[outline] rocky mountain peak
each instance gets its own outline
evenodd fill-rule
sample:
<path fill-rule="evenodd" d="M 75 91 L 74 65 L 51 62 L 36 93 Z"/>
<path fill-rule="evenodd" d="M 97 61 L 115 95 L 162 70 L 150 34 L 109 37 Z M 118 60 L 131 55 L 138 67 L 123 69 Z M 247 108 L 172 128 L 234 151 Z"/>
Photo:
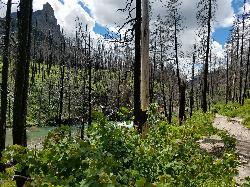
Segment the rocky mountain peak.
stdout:
<path fill-rule="evenodd" d="M 43 5 L 43 10 L 49 14 L 53 14 L 54 16 L 54 11 L 51 5 L 47 2 L 47 3 Z"/>
<path fill-rule="evenodd" d="M 43 9 L 42 10 L 38 10 L 34 12 L 33 13 L 32 23 L 33 27 L 33 32 L 39 33 L 44 37 L 48 36 L 49 34 L 53 35 L 53 40 L 58 41 L 62 36 L 62 34 L 60 30 L 60 25 L 58 25 L 57 20 L 55 16 L 55 13 L 52 7 L 49 3 L 47 3 L 43 5 Z M 12 16 L 12 26 L 11 28 L 13 33 L 16 33 L 18 29 L 17 26 L 17 13 L 15 12 L 13 12 L 11 16 Z M 5 18 L 0 18 L 0 38 L 4 33 L 4 24 Z"/>
<path fill-rule="evenodd" d="M 55 38 L 59 38 L 61 36 L 60 27 L 57 23 L 57 20 L 55 16 L 54 11 L 52 7 L 49 3 L 47 3 L 43 5 L 43 9 L 41 10 L 39 10 L 33 13 L 33 25 L 35 25 L 36 29 L 42 31 L 46 36 L 49 32 L 52 33 Z"/>

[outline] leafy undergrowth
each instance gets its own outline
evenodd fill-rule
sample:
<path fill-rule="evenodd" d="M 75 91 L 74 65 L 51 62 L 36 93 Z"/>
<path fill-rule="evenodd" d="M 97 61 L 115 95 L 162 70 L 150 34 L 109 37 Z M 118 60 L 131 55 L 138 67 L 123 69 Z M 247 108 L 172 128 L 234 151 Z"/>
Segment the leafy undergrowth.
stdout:
<path fill-rule="evenodd" d="M 11 186 L 11 174 L 13 175 L 15 170 L 20 170 L 26 166 L 31 180 L 26 186 L 136 186 L 183 186 L 187 187 L 204 186 L 235 186 L 235 182 L 233 178 L 236 175 L 237 157 L 234 152 L 235 141 L 231 138 L 227 137 L 223 132 L 219 132 L 212 127 L 213 114 L 204 114 L 198 111 L 192 118 L 187 120 L 182 126 L 175 124 L 167 124 L 154 114 L 150 114 L 148 134 L 142 137 L 133 129 L 118 127 L 113 124 L 107 122 L 105 118 L 101 117 L 88 131 L 88 140 L 83 141 L 71 134 L 70 128 L 66 127 L 56 129 L 50 133 L 44 143 L 44 149 L 39 151 L 30 150 L 17 146 L 8 147 L 4 154 L 3 163 L 13 158 L 18 164 L 14 167 L 9 169 L 7 174 L 3 174 L 0 177 L 4 178 L 6 186 Z M 216 157 L 201 151 L 197 142 L 200 138 L 215 134 L 219 134 L 225 142 L 225 151 L 222 157 Z"/>
<path fill-rule="evenodd" d="M 226 104 L 228 105 L 222 104 L 218 104 L 213 107 L 212 111 L 219 114 L 233 118 L 235 117 L 239 117 L 243 119 L 243 125 L 250 129 L 250 99 L 246 100 L 244 105 L 242 106 L 238 103 L 231 103 L 233 102 Z"/>

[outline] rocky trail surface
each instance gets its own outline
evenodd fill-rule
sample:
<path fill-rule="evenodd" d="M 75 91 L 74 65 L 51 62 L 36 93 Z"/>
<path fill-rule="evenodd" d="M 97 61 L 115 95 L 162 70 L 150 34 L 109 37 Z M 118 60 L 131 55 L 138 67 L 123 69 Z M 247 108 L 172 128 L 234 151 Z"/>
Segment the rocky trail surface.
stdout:
<path fill-rule="evenodd" d="M 237 183 L 242 183 L 242 182 L 246 177 L 250 177 L 250 130 L 248 129 L 242 125 L 242 120 L 238 118 L 235 118 L 229 119 L 226 117 L 220 115 L 216 115 L 213 125 L 217 129 L 226 131 L 230 136 L 234 136 L 237 140 L 236 145 L 237 152 L 240 158 L 240 164 L 238 168 L 239 173 L 236 179 Z"/>

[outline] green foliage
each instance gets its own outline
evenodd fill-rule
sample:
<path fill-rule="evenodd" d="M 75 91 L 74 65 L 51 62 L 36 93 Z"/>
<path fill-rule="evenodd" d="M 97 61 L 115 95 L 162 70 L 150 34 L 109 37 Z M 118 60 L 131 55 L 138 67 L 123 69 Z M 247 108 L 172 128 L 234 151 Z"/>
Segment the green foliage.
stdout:
<path fill-rule="evenodd" d="M 238 103 L 231 103 L 233 102 L 226 104 L 219 104 L 215 105 L 212 109 L 212 112 L 227 116 L 232 118 L 236 117 L 240 117 L 240 118 L 244 119 L 243 124 L 248 128 L 250 128 L 250 100 L 248 99 L 249 100 L 245 100 L 245 104 L 242 106 Z"/>
<path fill-rule="evenodd" d="M 3 187 L 15 187 L 16 185 L 14 181 L 13 182 L 12 177 L 14 174 L 14 167 L 6 169 L 6 172 L 4 173 L 0 173 L 0 186 Z"/>
<path fill-rule="evenodd" d="M 245 181 L 242 186 L 243 187 L 250 187 L 250 177 L 246 177 L 245 180 Z"/>
<path fill-rule="evenodd" d="M 126 107 L 120 107 L 120 108 L 117 114 L 118 115 L 118 119 L 122 121 L 128 121 L 132 119 L 132 111 L 128 110 L 130 109 Z"/>
<path fill-rule="evenodd" d="M 149 113 L 149 132 L 144 136 L 139 135 L 133 128 L 129 129 L 123 127 L 119 127 L 115 124 L 107 121 L 104 116 L 97 113 L 95 116 L 100 117 L 87 132 L 88 139 L 82 140 L 72 135 L 70 128 L 66 127 L 59 128 L 50 133 L 45 141 L 43 150 L 29 150 L 16 146 L 8 148 L 4 153 L 4 162 L 13 158 L 18 161 L 18 165 L 15 166 L 15 170 L 28 166 L 28 172 L 33 180 L 29 185 L 38 186 L 143 186 L 197 186 L 235 186 L 233 178 L 236 174 L 237 158 L 233 151 L 235 142 L 225 134 L 217 131 L 211 126 L 213 114 L 204 114 L 200 112 L 195 113 L 193 117 L 189 119 L 181 126 L 174 124 L 170 125 L 155 116 L 157 106 L 153 106 Z M 226 143 L 226 149 L 224 153 L 221 157 L 217 157 L 207 154 L 200 150 L 197 140 L 216 133 L 220 134 Z"/>

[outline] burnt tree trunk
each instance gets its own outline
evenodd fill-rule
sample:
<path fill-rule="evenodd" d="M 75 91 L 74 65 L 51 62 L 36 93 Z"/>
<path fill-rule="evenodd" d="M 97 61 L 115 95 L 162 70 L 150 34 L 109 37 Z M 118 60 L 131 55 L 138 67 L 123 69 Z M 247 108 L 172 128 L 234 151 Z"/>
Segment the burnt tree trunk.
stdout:
<path fill-rule="evenodd" d="M 141 89 L 140 91 L 141 84 L 140 80 L 141 76 L 141 19 L 142 15 L 141 10 L 142 10 L 141 5 L 141 0 L 136 0 L 136 14 L 135 33 L 135 53 L 134 72 L 134 118 L 134 124 L 140 133 L 142 132 L 141 121 L 141 99 L 140 101 L 141 93 Z"/>
<path fill-rule="evenodd" d="M 212 10 L 212 0 L 209 0 L 208 15 L 207 29 L 208 27 L 207 33 L 207 37 L 206 52 L 204 68 L 203 86 L 202 99 L 202 108 L 203 112 L 207 112 L 208 108 L 207 104 L 207 100 L 208 82 L 208 78 L 209 60 L 210 42 L 211 28 Z"/>
<path fill-rule="evenodd" d="M 229 56 L 227 53 L 227 57 L 226 70 L 226 80 L 227 78 L 226 83 L 226 105 L 228 103 L 229 95 Z"/>
<path fill-rule="evenodd" d="M 239 102 L 242 106 L 243 105 L 242 98 L 243 94 L 242 96 L 243 84 L 243 63 L 244 47 L 244 40 L 245 24 L 245 14 L 244 16 L 245 10 L 245 5 L 246 1 L 244 1 L 244 10 L 243 17 L 242 26 L 243 24 L 242 29 L 241 44 L 240 59 L 240 65 L 239 69 L 240 67 L 239 76 Z"/>
<path fill-rule="evenodd" d="M 186 97 L 185 93 L 186 95 L 185 91 L 186 93 L 186 85 L 184 81 L 182 81 L 179 90 L 180 88 L 179 93 L 180 91 L 179 95 L 180 93 L 179 98 L 179 123 L 182 124 L 185 119 L 185 109 Z"/>
<path fill-rule="evenodd" d="M 66 45 L 64 40 L 63 43 L 61 45 L 61 53 L 63 57 L 62 62 L 60 69 L 61 71 L 60 84 L 59 101 L 59 110 L 58 121 L 58 125 L 61 126 L 62 124 L 62 119 L 63 107 L 64 101 L 63 103 L 64 97 L 64 87 L 65 71 L 65 59 L 64 57 Z"/>
<path fill-rule="evenodd" d="M 249 73 L 250 58 L 250 40 L 249 43 L 248 51 L 247 60 L 246 73 L 245 77 L 244 88 L 242 101 L 242 105 L 244 105 L 245 100 L 247 97 L 247 84 Z"/>
<path fill-rule="evenodd" d="M 190 98 L 190 116 L 191 118 L 193 114 L 194 102 L 194 71 L 196 59 L 195 50 L 193 56 L 192 71 L 191 85 Z M 196 50 L 196 47 L 193 48 Z"/>
<path fill-rule="evenodd" d="M 88 97 L 88 102 L 89 106 L 88 111 L 88 127 L 90 127 L 92 122 L 92 82 L 91 84 L 92 78 L 92 72 L 91 68 L 92 70 L 91 54 L 91 42 L 90 33 L 89 36 L 89 42 L 88 57 L 88 71 L 89 77 L 88 84 L 89 82 L 88 89 L 89 89 L 88 92 L 89 90 Z"/>
<path fill-rule="evenodd" d="M 152 66 L 151 64 L 151 75 L 150 90 L 150 103 L 153 103 L 154 99 L 154 89 L 155 85 L 154 81 L 155 79 L 156 63 L 156 57 L 157 49 L 156 42 L 155 40 L 154 49 L 153 64 Z"/>
<path fill-rule="evenodd" d="M 18 13 L 18 51 L 16 67 L 15 86 L 14 96 L 13 117 L 13 144 L 25 146 L 27 145 L 26 132 L 25 122 L 26 124 L 27 103 L 28 90 L 29 72 L 30 48 L 31 20 L 32 13 L 31 15 L 32 9 L 32 0 L 27 1 L 21 0 L 19 6 L 20 6 L 20 10 Z"/>
<path fill-rule="evenodd" d="M 168 123 L 171 124 L 172 122 L 172 105 L 173 101 L 172 103 L 173 97 L 173 86 L 169 85 L 169 98 L 168 113 Z"/>
<path fill-rule="evenodd" d="M 12 0 L 8 0 L 7 4 L 7 8 L 5 22 L 5 34 L 4 43 L 3 58 L 2 75 L 1 94 L 1 107 L 0 126 L 0 161 L 2 156 L 2 152 L 5 148 L 6 130 L 6 119 L 7 109 L 8 101 L 7 103 L 8 87 L 8 81 L 9 61 L 9 55 L 10 35 L 11 16 L 11 12 Z M 0 162 L 0 172 L 4 170 L 4 168 L 2 164 Z"/>
<path fill-rule="evenodd" d="M 16 65 L 15 86 L 14 94 L 13 117 L 13 144 L 20 145 L 26 147 L 27 145 L 26 127 L 27 105 L 28 96 L 29 80 L 30 53 L 31 43 L 32 18 L 32 0 L 21 0 L 19 4 L 20 10 L 18 13 L 18 44 L 17 61 Z M 24 179 L 20 180 L 16 179 L 16 186 L 21 187 L 25 184 L 26 180 Z M 26 176 L 27 169 L 25 168 L 20 172 L 16 172 L 17 175 Z"/>
<path fill-rule="evenodd" d="M 175 46 L 175 59 L 177 67 L 177 77 L 178 81 L 179 95 L 179 125 L 180 123 L 181 125 L 185 118 L 185 96 L 183 98 L 183 91 L 185 95 L 185 87 L 186 88 L 184 84 L 186 84 L 181 80 L 180 73 L 179 65 L 178 52 L 178 46 L 177 29 L 177 21 L 175 17 L 174 24 L 174 28 Z"/>

